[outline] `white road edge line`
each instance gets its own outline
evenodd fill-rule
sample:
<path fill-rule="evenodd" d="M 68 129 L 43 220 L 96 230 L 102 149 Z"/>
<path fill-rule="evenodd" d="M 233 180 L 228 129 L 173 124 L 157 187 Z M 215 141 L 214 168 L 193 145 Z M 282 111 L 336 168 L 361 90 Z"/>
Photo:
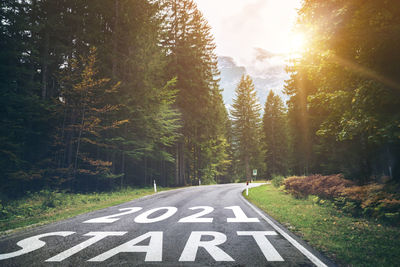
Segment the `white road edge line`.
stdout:
<path fill-rule="evenodd" d="M 273 222 L 263 214 L 251 203 L 240 194 L 240 195 L 243 199 L 247 205 L 248 205 L 258 214 L 268 223 L 279 233 L 286 239 L 295 247 L 300 251 L 312 262 L 317 266 L 320 267 L 327 267 L 327 265 L 323 263 L 320 259 L 313 254 L 304 247 L 289 235 L 282 229 L 279 227 Z"/>

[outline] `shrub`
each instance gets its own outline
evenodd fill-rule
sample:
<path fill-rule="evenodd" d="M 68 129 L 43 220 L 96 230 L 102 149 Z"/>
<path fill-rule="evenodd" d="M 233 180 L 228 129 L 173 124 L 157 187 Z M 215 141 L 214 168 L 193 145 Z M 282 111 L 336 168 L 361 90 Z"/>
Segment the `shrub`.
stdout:
<path fill-rule="evenodd" d="M 272 184 L 276 187 L 278 188 L 279 187 L 283 184 L 284 178 L 285 180 L 284 176 L 276 175 L 277 176 L 273 176 L 272 180 Z"/>
<path fill-rule="evenodd" d="M 353 201 L 359 204 L 360 209 L 362 209 L 362 214 L 390 221 L 394 221 L 393 217 L 396 218 L 396 212 L 398 215 L 400 208 L 400 195 L 391 193 L 385 191 L 384 185 L 374 183 L 362 186 L 355 186 L 348 188 L 344 189 L 343 196 L 349 201 Z M 386 214 L 395 214 L 394 216 L 390 215 L 386 217 Z"/>
<path fill-rule="evenodd" d="M 285 191 L 297 198 L 304 197 L 311 195 L 317 196 L 313 201 L 318 204 L 323 204 L 325 199 L 330 201 L 337 208 L 354 215 L 363 215 L 372 217 L 392 223 L 399 224 L 400 214 L 400 195 L 396 187 L 373 183 L 361 186 L 357 186 L 351 181 L 345 179 L 340 175 L 332 175 L 328 176 L 316 175 L 312 175 L 307 177 L 292 177 L 285 179 L 283 183 Z"/>
<path fill-rule="evenodd" d="M 285 189 L 290 193 L 298 197 L 305 197 L 309 195 L 315 195 L 327 199 L 334 200 L 334 198 L 339 197 L 345 188 L 354 185 L 351 181 L 344 179 L 342 175 L 338 174 L 338 175 L 325 176 L 319 175 L 313 175 L 305 177 L 291 177 L 287 178 L 284 182 Z"/>
<path fill-rule="evenodd" d="M 62 201 L 59 195 L 59 193 L 48 190 L 42 190 L 38 193 L 42 196 L 43 200 L 42 205 L 43 209 L 50 208 L 54 208 L 58 206 L 62 203 Z"/>

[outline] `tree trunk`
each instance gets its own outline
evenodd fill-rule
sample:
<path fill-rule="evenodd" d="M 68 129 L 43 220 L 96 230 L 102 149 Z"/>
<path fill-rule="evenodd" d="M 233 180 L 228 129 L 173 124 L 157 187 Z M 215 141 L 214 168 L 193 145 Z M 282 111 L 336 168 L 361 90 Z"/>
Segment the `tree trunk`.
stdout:
<path fill-rule="evenodd" d="M 125 157 L 126 157 L 123 149 L 122 153 L 121 158 L 122 163 L 121 161 L 121 173 L 122 171 L 120 186 L 122 190 L 123 184 L 124 186 L 125 170 Z"/>
<path fill-rule="evenodd" d="M 247 154 L 245 157 L 245 170 L 246 180 L 249 181 L 251 180 L 251 176 L 249 162 L 249 157 Z"/>
<path fill-rule="evenodd" d="M 180 167 L 179 162 L 180 161 L 179 158 L 180 154 L 179 153 L 179 140 L 176 145 L 176 157 L 175 164 L 176 162 L 175 169 L 175 185 L 179 185 L 179 169 L 180 171 L 179 165 Z"/>
<path fill-rule="evenodd" d="M 67 137 L 66 148 L 66 166 L 64 167 L 70 167 L 72 163 L 73 153 L 73 143 L 75 131 L 73 128 L 71 128 Z M 70 125 L 74 125 L 76 121 L 77 117 L 75 108 L 74 110 L 73 108 L 71 111 L 71 118 Z"/>
<path fill-rule="evenodd" d="M 144 160 L 144 185 L 147 185 L 147 158 L 145 155 Z"/>
<path fill-rule="evenodd" d="M 184 143 L 181 143 L 180 149 L 181 159 L 181 170 L 180 174 L 181 178 L 181 185 L 186 185 L 185 173 L 186 169 L 185 171 L 185 165 L 184 148 Z"/>
<path fill-rule="evenodd" d="M 81 126 L 79 132 L 77 141 L 77 145 L 75 157 L 73 172 L 74 172 L 74 178 L 76 177 L 77 165 L 79 153 L 81 137 L 84 128 L 85 118 L 85 107 L 84 105 L 82 115 Z"/>
<path fill-rule="evenodd" d="M 163 158 L 161 161 L 161 176 L 163 183 L 163 184 L 166 188 L 168 186 L 166 176 L 165 161 Z"/>
<path fill-rule="evenodd" d="M 44 39 L 43 57 L 42 64 L 42 98 L 43 100 L 46 99 L 47 93 L 48 72 L 48 63 L 49 43 L 49 33 L 46 31 Z"/>
<path fill-rule="evenodd" d="M 184 147 L 183 143 L 184 141 L 182 139 L 177 142 L 176 153 L 176 166 L 175 184 L 178 185 L 184 185 L 185 183 L 185 171 L 184 152 Z"/>
<path fill-rule="evenodd" d="M 185 171 L 184 152 L 184 143 L 183 145 L 184 140 L 180 139 L 182 140 L 178 141 L 177 152 L 177 160 L 178 158 L 177 165 L 177 175 L 176 180 L 177 178 L 177 185 L 184 185 L 185 183 Z"/>
<path fill-rule="evenodd" d="M 125 179 L 126 173 L 125 166 L 126 158 L 125 151 L 125 147 L 126 146 L 122 145 L 122 149 L 121 170 L 122 174 L 121 179 L 121 189 L 122 187 Z M 127 126 L 125 123 L 124 128 L 124 136 L 126 139 L 127 133 Z"/>
<path fill-rule="evenodd" d="M 66 144 L 64 143 L 65 127 L 67 115 L 67 109 L 68 108 L 64 107 L 64 113 L 62 127 L 61 133 L 61 137 L 59 142 L 63 144 Z M 58 168 L 61 168 L 65 161 L 65 151 L 62 154 L 62 150 L 57 153 L 58 155 L 58 162 L 57 164 Z M 66 147 L 64 147 L 64 151 L 65 149 L 66 151 Z"/>
<path fill-rule="evenodd" d="M 119 0 L 115 0 L 114 5 L 115 11 L 114 16 L 113 43 L 112 71 L 112 78 L 115 79 L 116 79 L 117 67 L 117 63 L 118 55 L 117 57 L 118 40 L 118 36 L 117 32 L 119 19 Z"/>
<path fill-rule="evenodd" d="M 276 173 L 275 156 L 276 150 L 275 139 L 274 118 L 272 118 L 271 123 L 271 133 L 270 131 L 272 138 L 271 152 L 272 156 L 272 171 L 271 175 L 275 175 Z"/>

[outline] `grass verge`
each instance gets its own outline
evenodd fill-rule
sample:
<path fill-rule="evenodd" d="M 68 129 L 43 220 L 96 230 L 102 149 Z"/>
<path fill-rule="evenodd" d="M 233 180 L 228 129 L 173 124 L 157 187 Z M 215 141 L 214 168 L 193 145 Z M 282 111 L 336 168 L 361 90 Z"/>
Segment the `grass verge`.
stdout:
<path fill-rule="evenodd" d="M 101 193 L 77 194 L 54 192 L 43 190 L 37 193 L 29 194 L 25 198 L 5 203 L 0 203 L 0 236 L 10 232 L 10 230 L 24 228 L 33 225 L 40 225 L 65 219 L 81 214 L 119 204 L 148 195 L 154 194 L 153 186 L 148 188 L 128 188 L 118 191 Z M 167 188 L 157 187 L 158 192 L 173 189 L 175 188 Z"/>
<path fill-rule="evenodd" d="M 363 266 L 397 266 L 400 262 L 400 228 L 382 225 L 374 221 L 361 218 L 355 218 L 332 207 L 328 206 L 322 206 L 314 203 L 311 196 L 305 199 L 297 199 L 279 190 L 271 185 L 264 185 L 262 186 L 250 189 L 249 196 L 245 197 L 296 234 L 309 243 L 310 245 L 323 252 L 340 265 Z"/>

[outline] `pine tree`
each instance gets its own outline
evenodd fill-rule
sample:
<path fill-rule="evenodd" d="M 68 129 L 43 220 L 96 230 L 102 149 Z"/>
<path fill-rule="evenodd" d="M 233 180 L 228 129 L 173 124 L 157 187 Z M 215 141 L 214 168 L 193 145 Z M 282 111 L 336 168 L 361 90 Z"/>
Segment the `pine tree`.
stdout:
<path fill-rule="evenodd" d="M 7 1 L 0 2 L 0 89 L 1 93 L 0 100 L 0 167 L 3 171 L 0 175 L 0 189 L 2 193 L 13 197 L 18 196 L 26 190 L 35 190 L 43 186 L 45 163 L 48 157 L 48 150 L 54 119 L 52 111 L 53 105 L 43 102 L 40 98 L 40 84 L 36 78 L 38 73 L 38 60 L 36 56 L 39 49 L 32 40 L 33 33 L 36 26 L 32 19 L 30 1 Z"/>
<path fill-rule="evenodd" d="M 108 118 L 110 113 L 116 112 L 119 108 L 117 105 L 112 105 L 108 103 L 108 98 L 117 92 L 119 84 L 113 85 L 109 84 L 110 79 L 104 78 L 99 78 L 96 61 L 96 49 L 91 47 L 89 56 L 86 58 L 80 55 L 79 59 L 73 59 L 69 62 L 67 67 L 63 70 L 61 83 L 60 109 L 64 115 L 63 122 L 55 138 L 57 148 L 56 159 L 60 173 L 66 180 L 68 180 L 77 187 L 85 186 L 88 191 L 90 181 L 96 179 L 110 178 L 114 177 L 110 168 L 112 163 L 101 158 L 100 152 L 111 145 L 106 140 L 106 132 L 111 131 L 127 123 L 127 120 L 111 121 Z"/>
<path fill-rule="evenodd" d="M 225 133 L 217 128 L 221 125 L 226 125 L 227 118 L 223 116 L 225 108 L 221 97 L 219 96 L 217 58 L 214 52 L 215 45 L 210 31 L 210 27 L 192 0 L 166 0 L 169 20 L 166 26 L 169 33 L 163 45 L 168 48 L 170 76 L 176 76 L 178 92 L 176 106 L 182 114 L 182 124 L 181 137 L 176 145 L 176 184 L 194 183 L 201 179 L 212 182 L 218 174 L 222 174 L 218 166 L 226 165 L 225 150 L 226 145 L 220 145 L 226 141 Z M 217 150 L 221 157 L 213 158 Z"/>
<path fill-rule="evenodd" d="M 262 129 L 262 140 L 264 148 L 265 157 L 265 161 L 267 169 L 267 174 L 270 178 L 273 175 L 286 175 L 288 172 L 288 143 L 285 108 L 284 107 L 281 98 L 271 90 L 266 101 L 264 111 Z"/>
<path fill-rule="evenodd" d="M 108 138 L 115 146 L 109 151 L 108 156 L 113 163 L 113 172 L 121 174 L 120 185 L 149 184 L 153 179 L 158 180 L 162 179 L 162 184 L 167 184 L 169 179 L 173 176 L 171 169 L 173 165 L 172 145 L 177 137 L 177 132 L 180 126 L 178 120 L 179 112 L 172 107 L 177 93 L 175 76 L 167 74 L 166 67 L 167 61 L 165 48 L 159 45 L 165 34 L 163 24 L 166 18 L 162 12 L 163 7 L 159 2 L 145 0 L 133 1 L 125 1 L 115 0 L 109 3 L 109 11 L 102 8 L 108 25 L 112 25 L 110 31 L 104 30 L 106 34 L 105 43 L 98 48 L 113 52 L 101 53 L 101 59 L 104 63 L 103 70 L 115 82 L 120 82 L 119 92 L 112 101 L 122 106 L 115 116 L 119 119 L 125 119 L 129 121 L 122 127 L 110 134 Z"/>
<path fill-rule="evenodd" d="M 203 170 L 203 180 L 207 183 L 219 182 L 220 180 L 231 181 L 231 177 L 228 176 L 228 168 L 231 163 L 231 156 L 229 153 L 230 144 L 228 139 L 230 123 L 229 122 L 228 114 L 222 100 L 222 95 L 217 85 L 212 91 L 209 115 L 207 123 L 213 126 L 209 128 L 209 141 L 205 142 L 203 151 L 207 154 L 205 156 L 208 161 L 207 165 Z"/>
<path fill-rule="evenodd" d="M 258 102 L 253 82 L 249 75 L 243 75 L 235 91 L 236 97 L 233 102 L 231 113 L 233 126 L 233 135 L 234 137 L 233 142 L 237 150 L 238 155 L 237 155 L 241 165 L 245 167 L 243 173 L 248 181 L 251 179 L 251 167 L 256 167 L 255 164 L 258 160 L 260 148 L 259 136 L 260 132 L 260 114 L 261 108 Z"/>
<path fill-rule="evenodd" d="M 70 187 L 92 190 L 117 186 L 148 184 L 154 179 L 165 185 L 172 183 L 178 172 L 177 184 L 191 183 L 201 178 L 211 183 L 225 175 L 229 163 L 227 130 L 228 120 L 218 84 L 217 58 L 214 53 L 215 46 L 209 26 L 193 2 L 188 0 L 164 1 L 139 0 L 81 1 L 46 0 L 16 1 L 5 0 L 0 3 L 1 26 L 0 41 L 0 86 L 3 93 L 1 97 L 0 165 L 3 170 L 1 191 L 22 191 L 27 189 L 36 190 L 43 186 L 60 186 L 70 181 Z M 96 47 L 98 52 L 94 60 L 90 47 Z M 116 84 L 119 90 L 108 90 Z"/>

